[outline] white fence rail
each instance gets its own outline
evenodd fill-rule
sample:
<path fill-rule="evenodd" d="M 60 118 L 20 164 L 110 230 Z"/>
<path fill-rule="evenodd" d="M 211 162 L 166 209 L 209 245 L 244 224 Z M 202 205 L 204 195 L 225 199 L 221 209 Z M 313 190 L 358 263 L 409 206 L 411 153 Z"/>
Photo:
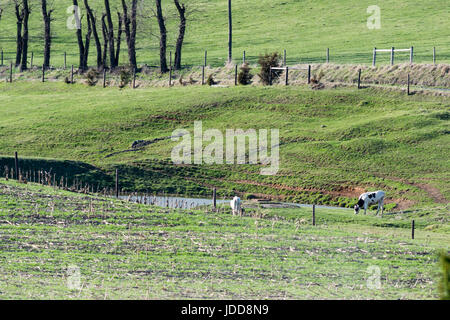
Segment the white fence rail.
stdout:
<path fill-rule="evenodd" d="M 390 52 L 391 54 L 391 59 L 390 64 L 393 65 L 394 65 L 394 53 L 397 52 L 410 52 L 410 62 L 412 65 L 413 61 L 414 52 L 414 48 L 412 45 L 410 48 L 406 49 L 396 49 L 393 47 L 390 49 L 380 49 L 374 48 L 373 51 L 373 58 L 372 65 L 375 66 L 376 64 L 377 51 L 378 52 Z"/>

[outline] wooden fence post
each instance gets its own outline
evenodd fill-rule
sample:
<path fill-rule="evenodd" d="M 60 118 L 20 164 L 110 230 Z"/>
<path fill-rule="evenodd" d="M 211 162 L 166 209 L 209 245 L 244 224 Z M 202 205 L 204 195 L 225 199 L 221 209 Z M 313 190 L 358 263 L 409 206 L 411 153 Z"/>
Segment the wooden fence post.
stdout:
<path fill-rule="evenodd" d="M 205 67 L 203 64 L 202 69 L 202 85 L 206 84 L 205 83 Z"/>
<path fill-rule="evenodd" d="M 71 83 L 73 84 L 74 83 L 73 79 L 74 73 L 74 65 L 72 65 L 71 68 Z"/>
<path fill-rule="evenodd" d="M 361 69 L 359 69 L 358 74 L 358 89 L 361 89 Z"/>
<path fill-rule="evenodd" d="M 119 182 L 118 169 L 116 169 L 115 176 L 115 192 L 116 198 L 119 198 Z"/>
<path fill-rule="evenodd" d="M 45 80 L 45 68 L 43 63 L 42 68 L 42 81 L 44 84 Z"/>
<path fill-rule="evenodd" d="M 414 48 L 413 45 L 412 47 L 411 45 L 410 52 L 410 64 L 413 64 Z"/>
<path fill-rule="evenodd" d="M 435 66 L 436 62 L 436 47 L 433 47 L 433 63 Z"/>
<path fill-rule="evenodd" d="M 315 204 L 313 204 L 312 211 L 312 223 L 314 227 L 316 225 L 315 214 Z"/>
<path fill-rule="evenodd" d="M 107 87 L 106 86 L 106 68 L 104 68 L 103 71 L 103 88 Z"/>
<path fill-rule="evenodd" d="M 64 70 L 66 70 L 66 61 L 67 63 L 66 56 L 66 52 L 64 52 Z"/>
<path fill-rule="evenodd" d="M 243 64 L 247 63 L 246 62 L 246 52 L 244 49 L 243 54 Z"/>
<path fill-rule="evenodd" d="M 391 66 L 395 65 L 394 64 L 394 52 L 395 48 L 393 46 L 391 49 Z"/>
<path fill-rule="evenodd" d="M 5 65 L 4 64 L 4 57 L 3 48 L 1 51 L 1 66 Z"/>
<path fill-rule="evenodd" d="M 215 211 L 216 209 L 216 204 L 217 206 L 216 199 L 216 188 L 213 188 L 213 207 Z"/>
<path fill-rule="evenodd" d="M 206 67 L 207 65 L 207 50 L 205 50 L 204 57 L 204 65 L 202 66 Z"/>
<path fill-rule="evenodd" d="M 308 65 L 308 76 L 307 83 L 310 84 L 311 80 L 311 65 Z"/>
<path fill-rule="evenodd" d="M 269 84 L 271 87 L 272 83 L 272 68 L 270 65 L 269 78 Z"/>
<path fill-rule="evenodd" d="M 416 221 L 412 220 L 412 232 L 411 230 L 412 234 L 411 232 L 412 239 L 414 239 L 415 233 L 414 235 L 415 231 L 415 222 Z"/>
<path fill-rule="evenodd" d="M 19 180 L 19 173 L 18 175 L 19 171 L 18 158 L 18 153 L 16 150 L 15 155 L 15 170 L 14 175 L 15 173 L 15 179 L 18 180 Z"/>
<path fill-rule="evenodd" d="M 170 66 L 169 71 L 169 87 L 173 86 L 172 85 L 172 69 Z"/>
<path fill-rule="evenodd" d="M 12 61 L 10 64 L 10 80 L 9 78 L 10 81 L 8 82 L 12 83 Z"/>
<path fill-rule="evenodd" d="M 287 58 L 286 53 L 286 49 L 284 49 L 283 64 L 283 66 L 286 66 L 286 60 Z"/>
<path fill-rule="evenodd" d="M 289 69 L 286 65 L 285 76 L 285 85 L 288 86 Z"/>
<path fill-rule="evenodd" d="M 373 52 L 373 59 L 372 66 L 375 67 L 376 63 L 376 47 L 374 47 Z"/>
<path fill-rule="evenodd" d="M 30 69 L 31 68 L 33 68 L 33 63 L 34 53 L 32 50 L 31 55 Z"/>
<path fill-rule="evenodd" d="M 235 86 L 237 86 L 238 82 L 238 66 L 236 63 L 235 68 Z"/>
<path fill-rule="evenodd" d="M 410 95 L 410 74 L 408 74 L 407 79 L 407 95 Z"/>

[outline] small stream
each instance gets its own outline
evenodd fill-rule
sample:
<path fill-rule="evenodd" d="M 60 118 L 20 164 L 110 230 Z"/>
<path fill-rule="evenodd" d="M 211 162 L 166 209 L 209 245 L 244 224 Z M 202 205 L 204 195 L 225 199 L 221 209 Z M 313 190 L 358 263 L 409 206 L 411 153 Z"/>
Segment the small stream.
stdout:
<path fill-rule="evenodd" d="M 158 196 L 154 195 L 146 196 L 140 196 L 130 195 L 128 196 L 119 196 L 119 198 L 125 200 L 133 202 L 138 202 L 143 204 L 154 205 L 165 208 L 188 209 L 192 209 L 201 206 L 213 206 L 213 199 L 197 198 L 184 197 L 166 196 Z M 230 203 L 230 200 L 221 200 L 217 199 L 216 201 L 217 205 L 226 203 Z"/>
<path fill-rule="evenodd" d="M 213 206 L 213 200 L 204 198 L 181 197 L 173 196 L 144 195 L 140 196 L 132 195 L 123 195 L 118 198 L 133 202 L 138 202 L 143 204 L 154 205 L 165 208 L 182 209 L 193 209 L 202 206 Z M 283 202 L 259 201 L 244 201 L 243 208 L 255 208 L 259 207 L 266 208 L 292 208 L 301 207 L 312 208 L 312 205 L 308 204 L 303 204 Z M 354 209 L 321 205 L 316 205 L 316 208 L 350 210 Z M 227 199 L 221 200 L 217 199 L 217 205 L 230 203 L 231 199 Z"/>

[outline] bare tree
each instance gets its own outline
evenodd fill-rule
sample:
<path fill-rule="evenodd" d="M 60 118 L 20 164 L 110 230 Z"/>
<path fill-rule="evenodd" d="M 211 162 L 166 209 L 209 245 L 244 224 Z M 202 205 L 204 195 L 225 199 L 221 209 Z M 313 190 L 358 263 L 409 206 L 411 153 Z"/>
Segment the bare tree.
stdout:
<path fill-rule="evenodd" d="M 228 62 L 230 63 L 232 60 L 232 11 L 231 0 L 228 0 L 228 13 L 229 29 L 229 33 L 228 52 Z"/>
<path fill-rule="evenodd" d="M 89 18 L 86 19 L 88 27 L 87 32 L 85 38 L 85 42 L 83 42 L 82 30 L 81 19 L 78 15 L 79 14 L 76 8 L 74 11 L 75 18 L 77 22 L 77 29 L 76 33 L 79 50 L 79 68 L 82 72 L 88 69 L 88 58 L 90 41 L 92 30 L 91 26 L 91 22 Z M 78 0 L 73 0 L 73 4 L 78 9 Z"/>
<path fill-rule="evenodd" d="M 16 17 L 16 27 L 16 54 L 15 65 L 17 68 L 20 64 L 22 56 L 22 44 L 23 46 L 22 37 L 22 30 L 24 15 L 24 9 L 20 0 L 14 0 L 15 13 Z"/>
<path fill-rule="evenodd" d="M 97 61 L 97 68 L 100 68 L 99 69 L 104 67 L 104 61 L 102 57 L 102 47 L 98 33 L 97 28 L 97 20 L 95 15 L 92 9 L 89 5 L 88 0 L 84 0 L 84 4 L 87 12 L 87 17 L 90 21 L 92 32 L 94 37 L 95 45 L 96 43 Z"/>
<path fill-rule="evenodd" d="M 27 69 L 28 38 L 29 31 L 28 23 L 29 19 L 30 11 L 28 0 L 14 0 L 15 13 L 16 17 L 17 31 L 16 42 L 17 46 L 16 49 L 16 59 L 15 63 L 16 67 L 20 66 L 20 70 L 23 71 Z"/>
<path fill-rule="evenodd" d="M 43 66 L 45 69 L 49 68 L 50 64 L 51 46 L 51 20 L 52 22 L 51 16 L 53 9 L 48 10 L 47 5 L 47 0 L 41 0 L 41 7 L 44 23 L 44 62 Z"/>
<path fill-rule="evenodd" d="M 138 0 L 132 0 L 131 11 L 130 15 L 128 12 L 128 7 L 126 1 L 122 0 L 123 16 L 123 20 L 126 37 L 127 44 L 128 48 L 128 54 L 130 66 L 135 70 L 137 66 L 136 57 L 136 42 L 137 20 L 137 10 Z"/>
<path fill-rule="evenodd" d="M 121 37 L 123 30 L 122 26 L 123 24 L 123 18 L 121 13 L 119 12 L 117 12 L 118 20 L 118 31 L 117 35 L 116 44 L 115 58 L 116 68 L 119 64 L 119 62 L 121 43 Z"/>
<path fill-rule="evenodd" d="M 108 43 L 108 34 L 107 27 L 105 19 L 106 19 L 106 14 L 103 14 L 101 19 L 102 21 L 102 31 L 104 43 L 103 46 L 102 56 L 103 66 L 106 67 L 107 67 L 107 61 Z"/>
<path fill-rule="evenodd" d="M 23 19 L 23 25 L 22 46 L 22 57 L 20 67 L 20 71 L 24 71 L 27 70 L 27 56 L 28 52 L 29 30 L 29 21 L 30 9 L 29 5 L 28 0 L 23 0 L 23 14 L 24 12 Z"/>
<path fill-rule="evenodd" d="M 111 13 L 111 9 L 109 0 L 104 0 L 107 24 L 105 25 L 106 27 L 106 33 L 108 38 L 108 42 L 110 61 L 110 65 L 111 69 L 113 69 L 118 66 L 116 59 L 115 47 L 114 38 L 114 28 Z"/>
<path fill-rule="evenodd" d="M 165 21 L 164 17 L 162 13 L 161 0 L 155 0 L 156 6 L 156 17 L 157 19 L 160 32 L 160 69 L 161 73 L 165 73 L 169 71 L 168 69 L 167 62 L 166 54 L 167 44 L 167 30 L 165 25 Z"/>
<path fill-rule="evenodd" d="M 174 65 L 176 70 L 180 70 L 181 68 L 181 53 L 185 34 L 186 28 L 186 8 L 184 3 L 183 2 L 180 6 L 179 0 L 174 0 L 175 5 L 177 9 L 179 16 L 179 31 L 177 40 L 176 45 L 175 58 Z"/>
<path fill-rule="evenodd" d="M 117 13 L 118 21 L 117 38 L 114 37 L 114 26 L 111 12 L 111 8 L 109 0 L 104 0 L 105 10 L 104 18 L 102 17 L 103 22 L 102 23 L 102 27 L 103 31 L 107 36 L 108 45 L 107 48 L 109 50 L 110 64 L 110 68 L 112 69 L 116 68 L 119 64 L 121 37 L 123 30 L 122 26 L 123 24 L 123 18 L 122 14 L 118 10 Z"/>

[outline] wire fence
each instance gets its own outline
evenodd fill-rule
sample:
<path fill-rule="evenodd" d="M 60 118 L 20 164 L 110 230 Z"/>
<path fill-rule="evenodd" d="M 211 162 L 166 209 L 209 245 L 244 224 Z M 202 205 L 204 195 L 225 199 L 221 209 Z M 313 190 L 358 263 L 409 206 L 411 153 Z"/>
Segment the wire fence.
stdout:
<path fill-rule="evenodd" d="M 368 50 L 363 52 L 347 51 L 338 51 L 331 48 L 325 48 L 322 55 L 315 52 L 306 52 L 301 54 L 284 50 L 278 50 L 284 61 L 287 65 L 304 64 L 317 64 L 324 63 L 347 64 L 372 65 L 373 61 L 373 50 Z M 437 47 L 414 47 L 413 59 L 415 63 L 440 64 L 450 64 L 450 49 Z M 187 62 L 183 64 L 183 68 L 190 68 L 203 65 L 207 66 L 216 67 L 224 66 L 227 62 L 226 58 L 213 55 L 205 50 L 195 58 L 190 55 L 186 58 Z M 51 54 L 51 62 L 52 68 L 59 69 L 72 65 L 77 66 L 79 61 L 79 54 L 68 52 L 57 52 Z M 245 62 L 252 64 L 257 64 L 260 54 L 245 50 L 240 52 L 235 49 L 233 58 L 233 62 L 239 64 Z M 41 66 L 44 60 L 43 51 L 30 51 L 27 62 L 29 66 Z M 15 62 L 17 52 L 0 50 L 0 66 L 8 65 Z M 395 63 L 405 63 L 410 61 L 410 53 L 407 48 L 402 53 L 400 49 L 395 49 Z M 391 63 L 391 57 L 389 53 L 385 54 L 378 53 L 376 57 L 376 61 L 377 65 L 386 65 Z M 158 68 L 159 56 L 158 59 L 138 61 L 138 64 Z M 123 65 L 127 64 L 126 56 L 123 53 L 120 57 Z M 384 48 L 384 51 L 390 51 L 390 48 Z M 90 55 L 92 61 L 92 55 Z"/>
<path fill-rule="evenodd" d="M 329 73 L 328 80 L 336 85 L 357 84 L 358 89 L 363 89 L 364 85 L 387 86 L 393 87 L 404 86 L 408 95 L 412 93 L 412 89 L 431 90 L 437 90 L 446 94 L 450 91 L 450 82 L 445 75 L 450 75 L 450 66 L 445 64 L 439 64 L 439 56 L 435 47 L 431 51 L 431 65 L 440 66 L 433 71 L 432 79 L 424 79 L 424 73 L 432 74 L 431 69 L 425 69 L 418 73 L 414 71 L 412 80 L 409 71 L 403 69 L 392 72 L 393 70 L 385 70 L 381 78 L 373 78 L 374 66 L 381 67 L 390 66 L 397 69 L 396 65 L 408 65 L 412 68 L 424 66 L 428 68 L 430 64 L 417 63 L 417 50 L 412 47 L 408 49 L 392 49 L 380 49 L 374 48 L 372 53 L 364 55 L 371 61 L 364 64 L 341 64 L 333 63 L 332 50 L 326 49 L 325 59 L 318 64 L 314 64 L 290 59 L 286 50 L 281 53 L 281 67 L 272 69 L 269 84 L 283 84 L 288 85 L 305 83 L 310 84 L 313 71 Z M 218 82 L 212 81 L 213 84 L 232 85 L 238 85 L 239 63 L 250 63 L 257 57 L 249 55 L 244 50 L 240 61 L 235 60 L 224 69 L 214 69 L 211 65 L 211 59 L 205 50 L 201 65 L 195 65 L 176 71 L 171 64 L 167 75 L 158 74 L 159 66 L 140 65 L 137 71 L 130 75 L 132 80 L 122 85 L 121 75 L 117 72 L 105 69 L 99 72 L 93 84 L 101 83 L 104 87 L 117 86 L 125 86 L 129 84 L 133 88 L 141 86 L 167 86 L 195 84 L 212 84 L 206 79 L 210 76 L 217 77 Z M 68 54 L 64 53 L 61 58 L 62 64 L 58 67 L 52 67 L 46 71 L 41 64 L 43 57 L 30 53 L 27 72 L 20 72 L 11 59 L 7 60 L 7 55 L 4 51 L 0 51 L 0 82 L 14 82 L 24 80 L 59 81 L 63 78 L 66 83 L 74 83 L 80 80 L 86 80 L 86 76 L 73 65 L 68 65 Z M 348 66 L 349 70 L 333 71 L 338 66 Z M 182 78 L 189 74 L 189 82 Z M 360 68 L 355 72 L 350 68 Z M 172 53 L 170 52 L 170 62 L 172 62 Z M 324 66 L 332 66 L 324 70 Z M 153 78 L 148 76 L 148 74 L 153 74 Z M 53 62 L 57 58 L 53 56 Z M 347 72 L 345 76 L 340 75 Z M 8 60 L 9 65 L 5 64 Z M 137 80 L 140 84 L 136 85 Z"/>

